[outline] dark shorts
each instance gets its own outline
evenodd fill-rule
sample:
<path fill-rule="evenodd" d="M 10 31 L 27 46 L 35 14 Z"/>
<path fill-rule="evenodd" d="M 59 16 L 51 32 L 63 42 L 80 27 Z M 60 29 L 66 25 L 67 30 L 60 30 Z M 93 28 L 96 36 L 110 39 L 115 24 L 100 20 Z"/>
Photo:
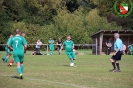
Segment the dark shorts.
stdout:
<path fill-rule="evenodd" d="M 120 51 L 114 56 L 114 55 L 110 58 L 112 59 L 118 61 L 116 60 L 121 60 L 121 57 L 123 53 L 124 52 Z"/>
<path fill-rule="evenodd" d="M 58 46 L 58 52 L 61 48 L 61 46 Z"/>

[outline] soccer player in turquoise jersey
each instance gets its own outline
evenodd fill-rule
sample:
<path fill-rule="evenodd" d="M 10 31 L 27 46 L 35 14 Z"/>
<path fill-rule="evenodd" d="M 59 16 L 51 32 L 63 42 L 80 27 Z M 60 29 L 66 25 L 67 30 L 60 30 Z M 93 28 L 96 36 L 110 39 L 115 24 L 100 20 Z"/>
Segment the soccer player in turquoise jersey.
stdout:
<path fill-rule="evenodd" d="M 21 79 L 23 79 L 23 73 L 24 67 L 23 63 L 24 59 L 24 53 L 26 53 L 27 43 L 24 37 L 20 36 L 20 32 L 17 28 L 16 33 L 16 35 L 11 39 L 8 45 L 9 49 L 13 49 L 13 53 L 14 61 L 16 62 L 17 66 L 17 70 L 19 74 Z"/>
<path fill-rule="evenodd" d="M 64 45 L 65 47 L 65 51 L 67 55 L 71 62 L 72 63 L 73 63 L 75 67 L 76 65 L 76 64 L 74 60 L 76 59 L 76 56 L 73 50 L 74 48 L 74 43 L 71 39 L 71 38 L 70 34 L 68 37 L 67 35 L 67 40 L 63 42 L 63 44 L 60 50 L 60 53 L 63 48 Z"/>
<path fill-rule="evenodd" d="M 133 53 L 133 43 L 127 47 L 129 47 L 129 50 L 131 56 Z"/>
<path fill-rule="evenodd" d="M 53 41 L 51 37 L 50 40 L 47 42 L 49 42 L 50 54 L 51 56 L 53 54 L 54 48 L 54 39 Z"/>
<path fill-rule="evenodd" d="M 14 64 L 14 59 L 11 59 L 7 66 L 12 66 L 13 62 Z M 25 37 L 26 34 L 23 32 L 21 34 L 22 37 Z"/>
<path fill-rule="evenodd" d="M 7 45 L 5 48 L 6 53 L 7 53 L 5 57 L 1 59 L 4 61 L 2 62 L 7 62 L 7 61 L 11 55 L 12 54 Z M 8 44 L 13 36 L 11 33 L 10 36 L 8 39 L 7 44 Z"/>

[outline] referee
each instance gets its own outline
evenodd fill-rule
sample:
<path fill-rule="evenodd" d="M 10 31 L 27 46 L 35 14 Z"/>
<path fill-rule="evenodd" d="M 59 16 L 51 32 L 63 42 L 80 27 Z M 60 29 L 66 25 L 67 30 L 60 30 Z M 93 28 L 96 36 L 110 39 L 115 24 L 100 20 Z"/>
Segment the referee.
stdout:
<path fill-rule="evenodd" d="M 115 32 L 114 37 L 116 40 L 114 44 L 114 51 L 113 55 L 110 60 L 111 60 L 113 68 L 114 69 L 110 71 L 112 72 L 121 72 L 120 69 L 119 62 L 117 61 L 121 60 L 122 52 L 123 48 L 123 44 L 121 38 L 120 40 L 119 35 L 120 34 L 116 33 Z M 117 70 L 116 68 L 117 66 Z"/>

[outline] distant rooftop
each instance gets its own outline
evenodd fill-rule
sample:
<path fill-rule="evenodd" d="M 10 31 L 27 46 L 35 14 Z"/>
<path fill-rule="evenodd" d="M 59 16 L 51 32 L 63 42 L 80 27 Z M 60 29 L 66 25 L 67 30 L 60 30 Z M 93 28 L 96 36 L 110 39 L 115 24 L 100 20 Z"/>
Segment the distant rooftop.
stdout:
<path fill-rule="evenodd" d="M 102 30 L 100 31 L 99 31 L 91 35 L 91 37 L 92 37 L 100 33 L 107 34 L 105 35 L 110 34 L 118 33 L 121 34 L 133 34 L 133 30 Z"/>

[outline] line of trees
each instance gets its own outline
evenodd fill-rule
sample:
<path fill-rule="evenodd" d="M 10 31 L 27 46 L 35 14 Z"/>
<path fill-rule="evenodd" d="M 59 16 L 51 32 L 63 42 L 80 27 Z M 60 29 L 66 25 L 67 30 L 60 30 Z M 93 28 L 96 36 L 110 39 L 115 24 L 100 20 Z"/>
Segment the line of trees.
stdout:
<path fill-rule="evenodd" d="M 8 38 L 10 33 L 14 33 L 15 29 L 19 29 L 23 32 L 25 32 L 27 36 L 26 37 L 28 43 L 36 43 L 36 40 L 40 38 L 43 43 L 48 43 L 49 36 L 50 37 L 51 37 L 55 40 L 59 37 L 63 39 L 64 40 L 68 34 L 71 35 L 75 43 L 82 43 L 80 44 L 87 43 L 91 43 L 91 39 L 90 35 L 100 30 L 114 30 L 129 29 L 133 29 L 133 14 L 126 18 L 121 18 L 116 15 L 113 10 L 113 5 L 115 1 L 116 0 L 0 0 L 0 42 L 2 43 L 6 43 L 7 39 Z"/>

